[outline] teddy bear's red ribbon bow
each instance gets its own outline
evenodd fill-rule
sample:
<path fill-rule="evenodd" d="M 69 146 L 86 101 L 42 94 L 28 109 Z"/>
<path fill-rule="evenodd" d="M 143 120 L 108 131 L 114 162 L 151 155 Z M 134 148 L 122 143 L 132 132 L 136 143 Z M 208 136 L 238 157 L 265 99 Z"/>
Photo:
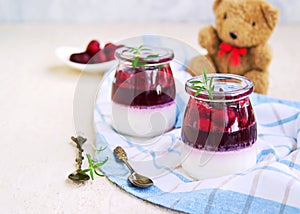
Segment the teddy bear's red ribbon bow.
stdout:
<path fill-rule="evenodd" d="M 223 55 L 229 52 L 228 58 L 227 58 L 230 63 L 235 66 L 239 65 L 240 61 L 240 55 L 245 56 L 247 52 L 247 49 L 245 48 L 238 48 L 230 45 L 226 43 L 222 42 L 219 47 L 220 47 L 220 49 L 218 53 L 220 57 L 221 57 L 225 56 Z"/>

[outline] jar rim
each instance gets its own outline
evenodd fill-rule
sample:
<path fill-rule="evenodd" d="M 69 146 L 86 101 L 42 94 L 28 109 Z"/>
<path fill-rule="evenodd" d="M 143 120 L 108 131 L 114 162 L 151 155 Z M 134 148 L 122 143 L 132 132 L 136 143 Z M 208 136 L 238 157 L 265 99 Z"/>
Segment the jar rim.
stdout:
<path fill-rule="evenodd" d="M 254 86 L 251 80 L 243 76 L 238 75 L 234 74 L 226 74 L 215 73 L 211 74 L 207 74 L 207 79 L 209 80 L 212 78 L 214 89 L 212 93 L 213 99 L 210 99 L 209 93 L 205 90 L 203 90 L 196 96 L 194 96 L 198 90 L 193 87 L 194 83 L 192 82 L 199 81 L 203 81 L 204 76 L 202 75 L 194 77 L 188 80 L 185 85 L 185 89 L 188 94 L 196 99 L 212 102 L 226 102 L 238 100 L 242 99 L 249 95 L 253 92 Z"/>
<path fill-rule="evenodd" d="M 173 50 L 172 50 L 168 48 L 158 47 L 146 45 L 142 45 L 137 48 L 127 46 L 119 48 L 115 51 L 115 58 L 118 60 L 123 61 L 129 64 L 132 64 L 137 57 L 139 62 L 145 63 L 145 65 L 149 65 L 160 64 L 166 63 L 172 60 L 173 60 L 174 56 Z M 133 48 L 137 49 L 140 48 L 139 53 L 134 53 Z"/>

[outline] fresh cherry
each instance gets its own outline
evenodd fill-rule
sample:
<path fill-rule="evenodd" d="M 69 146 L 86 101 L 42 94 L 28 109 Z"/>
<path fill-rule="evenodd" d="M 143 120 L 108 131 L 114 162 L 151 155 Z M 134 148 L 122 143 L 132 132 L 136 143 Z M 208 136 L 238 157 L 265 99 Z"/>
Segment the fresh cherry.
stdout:
<path fill-rule="evenodd" d="M 105 44 L 104 48 L 108 47 L 109 46 L 114 44 L 110 42 L 109 42 Z"/>
<path fill-rule="evenodd" d="M 198 129 L 205 132 L 209 132 L 211 128 L 211 124 L 212 126 L 210 119 L 204 118 L 202 118 L 198 120 Z"/>
<path fill-rule="evenodd" d="M 105 62 L 107 61 L 107 57 L 104 51 L 103 50 L 98 52 L 91 58 L 91 62 L 89 63 L 93 63 L 92 64 Z"/>
<path fill-rule="evenodd" d="M 109 43 L 105 44 L 105 45 L 103 49 L 107 57 L 108 62 L 109 60 L 113 60 L 115 59 L 114 55 L 117 48 L 122 47 L 123 47 L 122 45 L 118 46 L 114 44 L 110 43 Z"/>
<path fill-rule="evenodd" d="M 70 56 L 70 61 L 84 64 L 88 63 L 90 59 L 91 58 L 89 54 L 85 52 L 81 52 L 83 53 L 75 53 Z"/>
<path fill-rule="evenodd" d="M 90 41 L 87 47 L 86 52 L 92 56 L 95 55 L 99 50 L 100 52 L 100 44 L 97 40 L 94 40 Z"/>

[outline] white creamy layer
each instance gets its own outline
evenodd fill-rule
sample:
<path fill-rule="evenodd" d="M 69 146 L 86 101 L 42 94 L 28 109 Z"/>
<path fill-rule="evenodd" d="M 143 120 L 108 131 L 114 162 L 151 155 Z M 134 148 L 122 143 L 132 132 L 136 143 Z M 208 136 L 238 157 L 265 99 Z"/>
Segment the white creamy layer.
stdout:
<path fill-rule="evenodd" d="M 231 174 L 240 172 L 249 168 L 256 164 L 256 150 L 255 145 L 250 147 L 234 151 L 220 152 L 215 152 L 205 151 L 193 148 L 183 143 L 182 148 L 182 168 L 192 177 L 198 180 L 217 177 Z"/>
<path fill-rule="evenodd" d="M 145 107 L 136 107 L 118 104 L 119 103 L 112 102 L 112 124 L 115 129 L 120 133 L 132 136 L 143 137 L 152 137 L 157 136 L 173 128 L 176 120 L 176 103 L 172 102 L 162 105 L 153 106 Z"/>

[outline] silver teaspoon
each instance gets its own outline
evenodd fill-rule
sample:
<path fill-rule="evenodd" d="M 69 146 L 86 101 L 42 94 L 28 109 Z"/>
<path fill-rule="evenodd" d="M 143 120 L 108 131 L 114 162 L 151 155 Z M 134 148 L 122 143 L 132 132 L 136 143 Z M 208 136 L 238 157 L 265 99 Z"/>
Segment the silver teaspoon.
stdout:
<path fill-rule="evenodd" d="M 128 178 L 128 179 L 132 185 L 133 185 L 140 188 L 145 188 L 150 186 L 153 185 L 153 181 L 149 178 L 145 176 L 138 174 L 131 166 L 128 161 L 127 155 L 123 148 L 119 146 L 118 146 L 114 149 L 114 153 L 119 160 L 125 163 L 125 164 L 129 169 L 131 172 L 131 174 Z"/>
<path fill-rule="evenodd" d="M 81 167 L 83 158 L 82 154 L 84 150 L 83 151 L 82 146 L 86 141 L 87 139 L 80 136 L 79 136 L 76 138 L 72 136 L 71 138 L 72 140 L 77 146 L 78 151 L 77 156 L 75 160 L 77 164 L 77 170 L 69 175 L 68 178 L 73 181 L 77 183 L 80 183 L 86 181 L 90 179 L 89 175 L 81 171 Z"/>

